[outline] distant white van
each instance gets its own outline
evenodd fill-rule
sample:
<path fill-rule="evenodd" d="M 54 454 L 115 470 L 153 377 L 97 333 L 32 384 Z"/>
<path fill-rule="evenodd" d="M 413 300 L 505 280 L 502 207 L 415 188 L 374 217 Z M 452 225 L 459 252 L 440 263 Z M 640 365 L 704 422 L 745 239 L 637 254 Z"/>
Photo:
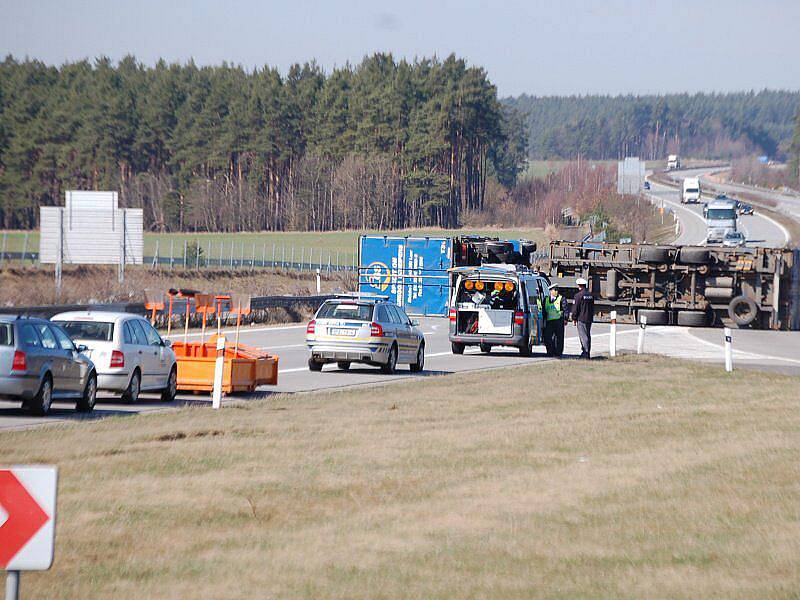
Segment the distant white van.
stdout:
<path fill-rule="evenodd" d="M 701 192 L 700 181 L 698 177 L 689 177 L 683 179 L 682 189 L 681 202 L 685 204 L 695 203 L 699 203 L 701 199 Z"/>

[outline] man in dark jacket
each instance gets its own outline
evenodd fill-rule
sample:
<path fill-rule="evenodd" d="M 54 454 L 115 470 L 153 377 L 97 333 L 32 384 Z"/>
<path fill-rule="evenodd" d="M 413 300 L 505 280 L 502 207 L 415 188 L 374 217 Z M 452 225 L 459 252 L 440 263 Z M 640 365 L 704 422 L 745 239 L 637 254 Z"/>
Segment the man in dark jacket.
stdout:
<path fill-rule="evenodd" d="M 576 282 L 578 286 L 579 290 L 574 297 L 571 315 L 571 320 L 577 325 L 578 333 L 582 349 L 581 358 L 590 359 L 591 343 L 591 326 L 593 321 L 594 307 L 594 300 L 587 288 L 588 284 L 587 280 L 583 278 L 578 278 Z"/>

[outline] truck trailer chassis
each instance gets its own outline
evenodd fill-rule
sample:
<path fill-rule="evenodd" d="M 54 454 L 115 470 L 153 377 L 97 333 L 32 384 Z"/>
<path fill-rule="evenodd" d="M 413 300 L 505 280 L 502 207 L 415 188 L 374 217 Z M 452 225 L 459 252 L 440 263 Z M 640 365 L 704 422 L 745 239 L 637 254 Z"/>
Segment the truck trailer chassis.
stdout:
<path fill-rule="evenodd" d="M 800 330 L 800 249 L 728 248 L 634 244 L 605 244 L 556 241 L 550 243 L 548 268 L 551 280 L 561 285 L 568 299 L 577 289 L 575 279 L 585 277 L 595 298 L 595 310 L 598 321 L 609 320 L 611 310 L 616 311 L 619 322 L 636 322 L 646 315 L 648 324 L 659 325 L 751 327 L 757 329 Z"/>

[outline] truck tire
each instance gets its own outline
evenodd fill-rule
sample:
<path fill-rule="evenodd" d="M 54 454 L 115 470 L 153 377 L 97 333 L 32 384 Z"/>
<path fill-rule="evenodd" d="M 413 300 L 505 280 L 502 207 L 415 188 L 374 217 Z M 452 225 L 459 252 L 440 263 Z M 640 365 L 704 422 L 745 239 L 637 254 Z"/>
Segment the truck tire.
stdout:
<path fill-rule="evenodd" d="M 677 324 L 681 326 L 698 327 L 702 327 L 708 325 L 708 314 L 704 311 L 679 311 L 677 314 Z"/>
<path fill-rule="evenodd" d="M 728 307 L 728 314 L 732 321 L 738 326 L 742 327 L 747 326 L 754 322 L 758 315 L 758 307 L 753 299 L 743 295 L 741 295 L 732 299 Z"/>
<path fill-rule="evenodd" d="M 708 249 L 691 247 L 685 247 L 680 249 L 679 256 L 679 261 L 684 264 L 707 264 L 709 261 L 709 254 Z"/>
<path fill-rule="evenodd" d="M 646 263 L 660 263 L 669 262 L 671 257 L 670 254 L 670 248 L 661 246 L 641 246 L 639 254 L 639 260 Z"/>
<path fill-rule="evenodd" d="M 647 320 L 647 325 L 667 325 L 669 322 L 669 316 L 667 312 L 663 310 L 645 309 L 639 309 L 636 321 L 641 322 L 641 317 L 644 316 Z"/>

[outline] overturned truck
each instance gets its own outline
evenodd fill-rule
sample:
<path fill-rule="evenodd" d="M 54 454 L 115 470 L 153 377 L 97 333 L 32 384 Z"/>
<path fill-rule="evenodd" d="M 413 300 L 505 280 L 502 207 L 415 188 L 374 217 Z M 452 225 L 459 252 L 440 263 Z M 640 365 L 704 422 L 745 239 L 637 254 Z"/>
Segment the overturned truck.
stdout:
<path fill-rule="evenodd" d="M 606 244 L 557 241 L 550 244 L 548 269 L 551 280 L 560 284 L 569 299 L 577 288 L 575 281 L 578 277 L 585 277 L 595 298 L 595 309 L 598 320 L 608 320 L 611 310 L 616 311 L 620 322 L 636 322 L 646 315 L 648 325 L 727 326 L 783 330 L 800 330 L 800 250 L 764 248 L 722 248 L 633 244 Z"/>

